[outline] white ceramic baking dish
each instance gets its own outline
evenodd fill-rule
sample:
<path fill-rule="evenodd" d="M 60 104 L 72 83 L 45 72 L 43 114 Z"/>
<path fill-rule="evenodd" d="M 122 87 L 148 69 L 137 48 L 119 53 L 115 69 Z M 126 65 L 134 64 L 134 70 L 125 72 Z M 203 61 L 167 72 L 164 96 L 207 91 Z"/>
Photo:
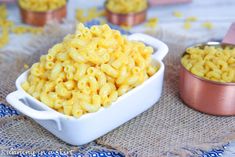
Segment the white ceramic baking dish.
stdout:
<path fill-rule="evenodd" d="M 75 118 L 71 116 L 67 116 L 60 113 L 50 108 L 46 105 L 37 100 L 24 91 L 21 87 L 21 83 L 23 83 L 27 78 L 29 70 L 23 73 L 16 81 L 17 91 L 9 94 L 6 99 L 12 106 L 22 113 L 29 117 L 33 119 L 42 126 L 48 130 L 53 134 L 62 140 L 70 144 L 75 145 L 82 145 L 92 141 L 114 129 L 145 111 L 157 102 L 161 96 L 163 83 L 164 71 L 164 65 L 161 60 L 164 58 L 168 51 L 168 47 L 162 42 L 150 36 L 138 33 L 128 36 L 129 40 L 134 40 L 141 41 L 148 45 L 152 46 L 156 51 L 153 55 L 153 60 L 152 64 L 156 65 L 156 64 L 160 65 L 159 71 L 150 78 L 144 82 L 144 83 L 118 98 L 116 102 L 112 103 L 110 107 L 106 108 L 102 108 L 97 112 L 84 115 L 79 118 Z"/>

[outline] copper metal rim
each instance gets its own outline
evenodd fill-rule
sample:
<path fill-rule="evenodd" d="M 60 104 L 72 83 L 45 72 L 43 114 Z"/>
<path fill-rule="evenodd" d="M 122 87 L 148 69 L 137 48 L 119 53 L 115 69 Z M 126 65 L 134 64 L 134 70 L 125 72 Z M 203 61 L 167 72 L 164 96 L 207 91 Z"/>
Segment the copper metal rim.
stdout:
<path fill-rule="evenodd" d="M 36 26 L 43 26 L 49 21 L 56 21 L 60 22 L 66 17 L 67 13 L 67 9 L 66 5 L 63 6 L 55 10 L 53 10 L 45 12 L 41 12 L 31 11 L 21 8 L 20 5 L 19 5 L 22 21 L 27 24 L 28 24 Z"/>
<path fill-rule="evenodd" d="M 142 23 L 146 20 L 147 10 L 147 9 L 144 10 L 140 12 L 135 13 L 123 14 L 118 13 L 114 13 L 108 9 L 106 7 L 106 17 L 109 22 L 117 25 L 132 26 L 137 25 Z"/>
<path fill-rule="evenodd" d="M 230 116 L 235 115 L 235 83 L 225 83 L 217 82 L 205 79 L 197 76 L 193 74 L 189 71 L 181 64 L 180 65 L 180 71 L 179 90 L 180 96 L 184 103 L 190 107 L 201 112 L 213 115 L 226 116 Z"/>

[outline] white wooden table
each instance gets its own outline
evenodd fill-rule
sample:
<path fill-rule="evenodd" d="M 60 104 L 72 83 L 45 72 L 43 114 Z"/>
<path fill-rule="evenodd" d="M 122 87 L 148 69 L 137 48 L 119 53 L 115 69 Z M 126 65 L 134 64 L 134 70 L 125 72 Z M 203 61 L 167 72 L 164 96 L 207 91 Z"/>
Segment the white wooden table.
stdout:
<path fill-rule="evenodd" d="M 193 0 L 193 2 L 188 4 L 181 4 L 169 6 L 163 6 L 153 7 L 149 9 L 148 14 L 148 18 L 155 17 L 159 17 L 159 23 L 156 29 L 159 27 L 166 30 L 173 32 L 171 33 L 182 34 L 192 36 L 203 36 L 208 34 L 213 38 L 222 38 L 228 28 L 232 22 L 235 22 L 235 0 Z M 83 8 L 87 8 L 97 6 L 102 6 L 104 1 L 105 0 L 91 0 L 84 2 L 84 0 L 70 0 L 68 7 L 69 9 L 68 19 L 73 20 L 75 16 L 75 9 L 78 7 Z M 198 19 L 198 21 L 192 24 L 192 29 L 188 30 L 182 29 L 185 17 L 186 18 L 190 16 L 196 16 Z M 201 23 L 208 21 L 213 23 L 215 28 L 213 30 L 209 31 L 201 27 Z M 171 15 L 173 11 L 178 11 L 182 12 L 184 17 L 180 18 L 177 18 Z M 131 31 L 143 32 L 146 28 L 142 25 L 135 27 Z"/>
<path fill-rule="evenodd" d="M 235 0 L 193 0 L 193 2 L 188 4 L 181 4 L 169 6 L 163 6 L 153 7 L 149 9 L 148 14 L 148 18 L 155 17 L 159 17 L 159 23 L 155 29 L 162 29 L 167 31 L 171 33 L 193 37 L 209 37 L 215 39 L 222 39 L 226 32 L 232 22 L 235 22 Z M 89 0 L 84 2 L 84 0 L 69 0 L 68 9 L 68 14 L 67 19 L 71 20 L 75 20 L 75 12 L 76 8 L 88 8 L 96 6 L 102 6 L 104 1 L 105 0 Z M 30 35 L 20 35 L 22 36 L 15 35 L 11 35 L 10 39 L 11 43 L 3 49 L 15 49 L 15 48 L 19 49 L 23 45 L 27 44 L 27 40 L 30 39 Z M 20 17 L 18 9 L 15 5 L 11 5 L 7 8 L 9 8 L 9 18 L 17 23 L 20 23 Z M 192 29 L 188 30 L 183 29 L 183 25 L 185 18 L 191 16 L 196 16 L 199 21 L 192 23 Z M 201 27 L 201 24 L 206 21 L 210 21 L 214 24 L 214 28 L 209 31 L 206 29 Z M 138 25 L 131 30 L 134 32 L 142 32 L 146 30 L 146 26 L 145 28 L 144 25 Z M 183 13 L 183 17 L 179 18 L 172 16 L 172 11 L 179 11 Z M 14 47 L 10 46 L 14 44 Z"/>

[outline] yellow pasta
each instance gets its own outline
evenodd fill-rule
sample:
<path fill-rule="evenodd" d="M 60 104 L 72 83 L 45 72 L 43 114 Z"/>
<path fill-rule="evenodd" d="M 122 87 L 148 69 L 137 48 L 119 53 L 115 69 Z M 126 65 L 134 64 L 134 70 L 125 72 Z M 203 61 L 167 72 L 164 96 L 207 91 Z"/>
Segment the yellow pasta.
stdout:
<path fill-rule="evenodd" d="M 181 62 L 184 66 L 187 69 L 194 74 L 201 77 L 211 80 L 219 82 L 235 82 L 235 58 L 234 51 L 235 53 L 235 48 L 227 46 L 225 47 L 205 46 L 204 48 L 200 47 L 195 47 L 186 49 L 186 54 L 182 57 Z"/>
<path fill-rule="evenodd" d="M 15 25 L 14 22 L 7 19 L 8 14 L 7 9 L 5 5 L 0 5 L 0 25 L 1 29 L 0 42 L 0 48 L 4 47 L 5 45 L 9 43 L 10 39 L 9 38 L 9 34 L 11 33 L 20 34 L 27 33 L 36 34 L 40 34 L 42 32 L 42 28 L 33 27 L 25 26 L 13 26 Z"/>
<path fill-rule="evenodd" d="M 173 11 L 172 14 L 174 16 L 178 18 L 184 17 L 183 16 L 182 12 L 178 11 Z"/>
<path fill-rule="evenodd" d="M 118 89 L 118 95 L 120 96 L 126 93 L 130 88 L 128 85 L 121 85 Z"/>
<path fill-rule="evenodd" d="M 73 112 L 73 108 L 73 106 L 71 105 L 66 105 L 66 103 L 64 103 L 63 108 L 63 113 L 70 116 L 71 114 L 72 116 L 72 112 L 74 115 L 74 116 L 78 116 L 77 112 Z M 75 111 L 76 111 L 76 110 L 75 109 Z"/>
<path fill-rule="evenodd" d="M 29 67 L 29 65 L 28 64 L 24 64 L 24 69 L 28 69 Z"/>
<path fill-rule="evenodd" d="M 66 0 L 19 0 L 19 3 L 20 7 L 21 7 L 27 10 L 34 11 L 42 12 L 46 11 L 53 10 L 57 9 L 65 5 L 66 4 Z"/>
<path fill-rule="evenodd" d="M 209 22 L 204 22 L 203 24 L 202 22 L 202 27 L 208 29 L 209 30 L 213 29 L 213 23 Z"/>
<path fill-rule="evenodd" d="M 41 56 L 39 62 L 34 64 L 31 68 L 28 78 L 22 85 L 23 89 L 34 97 L 57 111 L 70 116 L 79 117 L 84 114 L 98 111 L 102 107 L 108 107 L 119 98 L 118 97 L 126 93 L 130 90 L 141 84 L 147 79 L 156 73 L 159 67 L 151 65 L 151 56 L 153 52 L 153 48 L 147 46 L 141 42 L 133 41 L 129 41 L 126 37 L 121 35 L 119 31 L 113 30 L 107 25 L 93 26 L 89 29 L 80 23 L 77 27 L 76 33 L 65 37 L 62 43 L 57 44 L 48 51 L 48 54 Z M 223 76 L 226 77 L 230 77 L 229 73 Z M 232 59 L 230 63 L 234 63 Z"/>
<path fill-rule="evenodd" d="M 7 43 L 8 45 L 9 39 L 9 33 L 7 28 L 3 27 L 2 28 L 2 36 L 0 36 L 0 48 L 4 47 Z"/>
<path fill-rule="evenodd" d="M 199 19 L 198 18 L 194 16 L 189 16 L 191 17 L 187 17 L 185 21 L 188 22 L 195 22 Z"/>
<path fill-rule="evenodd" d="M 115 78 L 119 75 L 118 74 L 117 70 L 108 64 L 102 64 L 101 66 L 101 70 L 108 75 Z"/>
<path fill-rule="evenodd" d="M 0 19 L 6 19 L 7 17 L 8 12 L 7 14 L 7 12 L 6 5 L 0 5 Z"/>
<path fill-rule="evenodd" d="M 106 3 L 106 5 L 107 9 L 115 13 L 119 13 L 123 14 L 132 13 L 140 12 L 144 10 L 148 7 L 148 3 L 147 0 L 107 0 Z"/>
<path fill-rule="evenodd" d="M 191 22 L 186 21 L 186 23 L 185 21 L 183 27 L 186 31 L 187 30 L 191 29 L 192 25 L 191 26 Z"/>
<path fill-rule="evenodd" d="M 24 90 L 28 91 L 30 87 L 30 85 L 28 81 L 24 81 L 26 82 L 22 83 L 22 85 L 21 85 L 23 89 L 26 89 Z"/>
<path fill-rule="evenodd" d="M 72 111 L 72 115 L 75 117 L 79 118 L 84 112 L 81 108 L 82 107 L 79 107 L 73 106 Z"/>
<path fill-rule="evenodd" d="M 93 8 L 86 9 L 82 9 L 78 8 L 76 11 L 76 17 L 77 21 L 82 22 L 84 23 L 92 20 L 93 19 L 101 17 L 105 15 L 105 11 L 103 10 L 97 10 L 97 8 L 95 7 Z"/>
<path fill-rule="evenodd" d="M 7 27 L 10 27 L 14 24 L 11 21 L 7 20 L 7 9 L 5 5 L 0 5 L 0 26 L 1 30 L 0 43 L 0 48 L 4 47 L 7 43 L 8 45 L 9 39 L 9 28 Z"/>
<path fill-rule="evenodd" d="M 12 33 L 19 34 L 29 33 L 36 34 L 40 34 L 43 30 L 43 29 L 39 27 L 35 27 L 23 26 L 16 26 L 12 28 L 11 31 Z"/>
<path fill-rule="evenodd" d="M 152 28 L 155 28 L 157 25 L 159 20 L 156 16 L 155 18 L 151 18 L 146 22 L 145 26 Z"/>

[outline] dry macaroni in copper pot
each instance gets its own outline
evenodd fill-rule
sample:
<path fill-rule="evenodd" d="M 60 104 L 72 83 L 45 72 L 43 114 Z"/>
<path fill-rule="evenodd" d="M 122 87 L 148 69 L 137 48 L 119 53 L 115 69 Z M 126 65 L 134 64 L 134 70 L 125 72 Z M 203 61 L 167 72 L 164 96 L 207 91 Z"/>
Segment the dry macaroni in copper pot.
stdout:
<path fill-rule="evenodd" d="M 196 75 L 207 79 L 210 80 L 221 82 L 235 82 L 235 49 L 234 47 L 230 47 L 228 46 L 224 48 L 220 47 L 208 46 L 203 47 L 205 48 L 195 47 L 189 48 L 186 50 L 186 54 L 182 57 L 181 62 L 184 66 L 187 69 L 191 72 Z"/>

